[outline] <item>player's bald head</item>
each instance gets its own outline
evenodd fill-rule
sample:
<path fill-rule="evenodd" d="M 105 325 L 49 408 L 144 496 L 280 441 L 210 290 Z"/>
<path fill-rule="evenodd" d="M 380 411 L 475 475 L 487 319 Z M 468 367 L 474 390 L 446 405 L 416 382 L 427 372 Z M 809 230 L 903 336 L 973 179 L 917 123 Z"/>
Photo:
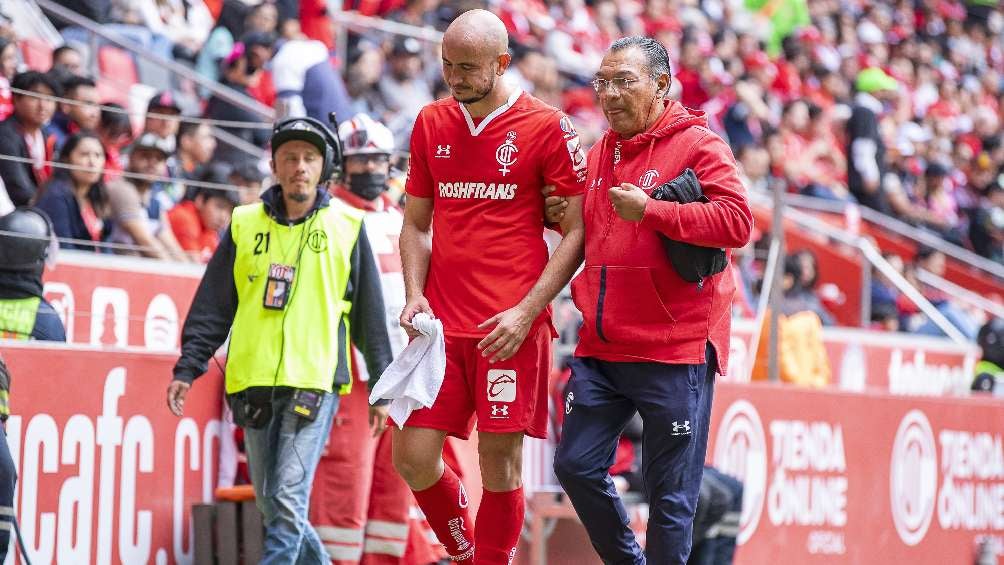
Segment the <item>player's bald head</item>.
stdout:
<path fill-rule="evenodd" d="M 495 57 L 508 52 L 508 37 L 506 29 L 502 21 L 495 15 L 488 11 L 481 9 L 474 9 L 463 13 L 451 23 L 444 34 L 443 43 L 444 49 L 455 50 L 473 50 L 484 56 Z"/>

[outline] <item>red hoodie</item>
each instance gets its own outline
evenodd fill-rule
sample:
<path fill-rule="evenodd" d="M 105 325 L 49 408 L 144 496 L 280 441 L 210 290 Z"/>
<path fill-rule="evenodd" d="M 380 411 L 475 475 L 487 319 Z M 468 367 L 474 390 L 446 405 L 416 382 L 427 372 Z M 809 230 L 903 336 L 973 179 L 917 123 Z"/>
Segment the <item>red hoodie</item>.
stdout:
<path fill-rule="evenodd" d="M 618 362 L 644 361 L 677 364 L 703 364 L 708 340 L 715 349 L 720 374 L 728 367 L 731 307 L 735 285 L 729 269 L 698 284 L 685 281 L 673 269 L 658 234 L 697 245 L 732 249 L 747 244 L 754 222 L 730 147 L 708 128 L 704 115 L 670 100 L 663 114 L 648 131 L 626 140 L 610 130 L 589 152 L 587 186 L 584 207 L 586 234 L 585 267 L 572 283 L 573 300 L 585 316 L 576 355 Z M 711 203 L 680 204 L 649 199 L 641 222 L 627 222 L 615 214 L 606 191 L 612 186 L 625 182 L 635 184 L 647 191 L 678 176 L 687 167 L 693 169 Z"/>

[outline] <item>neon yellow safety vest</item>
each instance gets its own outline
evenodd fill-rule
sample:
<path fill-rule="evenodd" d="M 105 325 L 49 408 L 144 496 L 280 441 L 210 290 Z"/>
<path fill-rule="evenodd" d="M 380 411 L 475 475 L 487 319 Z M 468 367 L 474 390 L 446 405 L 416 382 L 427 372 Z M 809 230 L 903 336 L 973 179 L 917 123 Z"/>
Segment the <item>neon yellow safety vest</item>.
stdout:
<path fill-rule="evenodd" d="M 37 296 L 20 299 L 0 299 L 0 337 L 10 339 L 29 340 L 34 328 L 41 299 Z"/>
<path fill-rule="evenodd" d="M 363 212 L 333 201 L 299 224 L 289 226 L 277 223 L 268 216 L 262 203 L 240 206 L 233 211 L 231 233 L 236 250 L 233 271 L 238 303 L 230 338 L 225 385 L 227 394 L 258 386 L 284 386 L 331 391 L 339 354 L 339 323 L 345 324 L 345 340 L 350 334 L 348 315 L 353 305 L 345 298 L 351 270 L 351 255 L 362 226 Z M 295 267 L 294 279 L 283 310 L 266 309 L 263 304 L 271 263 Z M 348 393 L 348 387 L 342 387 L 341 394 Z"/>

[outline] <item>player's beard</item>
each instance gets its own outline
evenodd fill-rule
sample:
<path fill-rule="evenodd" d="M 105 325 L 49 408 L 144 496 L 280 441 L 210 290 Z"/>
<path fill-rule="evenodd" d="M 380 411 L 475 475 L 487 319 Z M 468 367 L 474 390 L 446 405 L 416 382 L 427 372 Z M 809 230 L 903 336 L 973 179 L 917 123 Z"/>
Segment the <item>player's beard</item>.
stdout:
<path fill-rule="evenodd" d="M 454 96 L 457 101 L 466 104 L 474 104 L 484 99 L 493 91 L 496 81 L 497 75 L 492 71 L 491 77 L 491 81 L 485 89 L 481 91 L 475 90 L 475 94 L 468 98 L 464 99 Z"/>

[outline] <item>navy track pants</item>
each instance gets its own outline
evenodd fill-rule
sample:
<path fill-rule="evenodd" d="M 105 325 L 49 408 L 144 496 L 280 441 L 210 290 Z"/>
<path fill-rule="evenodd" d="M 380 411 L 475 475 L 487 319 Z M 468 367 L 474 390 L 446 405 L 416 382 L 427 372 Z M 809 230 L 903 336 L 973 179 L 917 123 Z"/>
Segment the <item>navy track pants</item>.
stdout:
<path fill-rule="evenodd" d="M 566 415 L 554 462 L 555 473 L 586 529 L 594 547 L 604 563 L 618 565 L 650 563 L 654 565 L 685 565 L 691 550 L 693 523 L 706 454 L 714 383 L 714 353 L 709 344 L 705 363 L 692 365 L 610 362 L 589 358 L 576 358 L 571 362 L 572 374 L 566 394 Z M 643 554 L 629 526 L 629 519 L 608 471 L 613 462 L 619 435 L 636 412 L 640 413 L 644 426 L 642 445 L 642 470 L 649 508 L 646 550 Z"/>

